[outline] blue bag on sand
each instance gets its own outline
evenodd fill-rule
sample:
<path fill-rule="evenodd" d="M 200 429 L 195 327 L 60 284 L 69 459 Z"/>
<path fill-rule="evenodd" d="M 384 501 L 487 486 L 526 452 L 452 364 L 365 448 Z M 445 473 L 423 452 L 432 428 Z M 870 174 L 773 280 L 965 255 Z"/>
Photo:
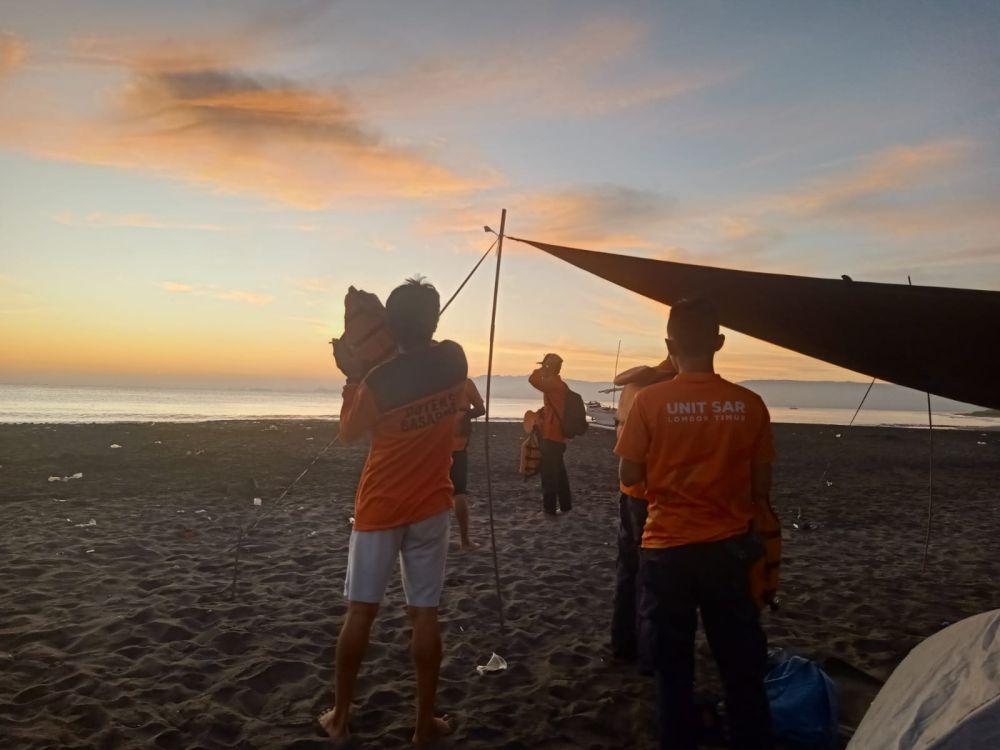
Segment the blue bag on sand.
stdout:
<path fill-rule="evenodd" d="M 834 746 L 838 735 L 838 699 L 836 686 L 825 672 L 815 663 L 800 656 L 781 654 L 779 660 L 772 666 L 765 679 L 765 686 L 770 707 L 774 734 L 776 739 L 804 748 L 825 750 Z"/>

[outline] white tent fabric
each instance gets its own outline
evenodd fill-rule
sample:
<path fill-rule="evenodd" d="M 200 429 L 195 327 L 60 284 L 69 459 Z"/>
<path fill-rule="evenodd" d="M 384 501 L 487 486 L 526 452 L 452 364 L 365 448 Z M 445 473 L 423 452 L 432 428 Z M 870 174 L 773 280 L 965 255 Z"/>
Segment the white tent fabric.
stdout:
<path fill-rule="evenodd" d="M 1000 747 L 1000 609 L 968 618 L 952 625 L 923 641 L 903 660 L 880 691 L 848 745 L 848 750 L 974 750 Z"/>

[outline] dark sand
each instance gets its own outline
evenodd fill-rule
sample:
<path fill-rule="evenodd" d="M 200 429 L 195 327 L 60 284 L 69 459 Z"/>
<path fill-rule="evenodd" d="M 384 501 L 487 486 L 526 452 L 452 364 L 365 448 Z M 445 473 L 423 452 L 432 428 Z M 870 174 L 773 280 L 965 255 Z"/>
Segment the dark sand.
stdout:
<path fill-rule="evenodd" d="M 255 476 L 266 508 L 334 434 L 335 426 L 318 422 L 0 426 L 0 494 L 5 528 L 0 547 L 0 746 L 7 748 L 325 748 L 313 735 L 310 721 L 327 703 L 334 640 L 344 608 L 342 589 L 354 486 L 365 449 L 336 447 L 320 459 L 283 505 L 264 519 L 245 544 L 237 599 L 229 592 L 235 532 L 256 510 L 234 486 Z M 821 659 L 833 656 L 884 679 L 911 647 L 949 622 L 998 606 L 1000 432 L 936 432 L 934 518 L 927 572 L 920 571 L 927 501 L 927 435 L 923 431 L 779 425 L 775 504 L 786 525 L 782 611 L 765 616 L 770 641 Z M 541 519 L 536 480 L 524 484 L 516 475 L 517 425 L 495 425 L 496 531 L 509 632 L 498 633 L 490 555 L 451 556 L 443 611 L 445 650 L 439 705 L 454 718 L 456 748 L 653 748 L 652 684 L 608 659 L 607 636 L 615 554 L 616 500 L 611 433 L 594 430 L 572 444 L 568 460 L 576 497 L 576 511 L 551 523 Z M 364 748 L 401 747 L 410 737 L 413 687 L 399 580 L 392 585 L 376 628 L 359 691 L 354 728 Z M 475 535 L 488 541 L 480 426 L 471 461 Z M 699 688 L 718 690 L 706 645 L 699 644 Z M 510 662 L 508 672 L 480 677 L 474 671 L 496 650 Z M 790 527 L 797 510 L 818 529 L 801 533 Z M 46 477 L 84 472 L 82 480 L 49 484 Z M 821 486 L 820 477 L 830 458 L 832 486 Z"/>

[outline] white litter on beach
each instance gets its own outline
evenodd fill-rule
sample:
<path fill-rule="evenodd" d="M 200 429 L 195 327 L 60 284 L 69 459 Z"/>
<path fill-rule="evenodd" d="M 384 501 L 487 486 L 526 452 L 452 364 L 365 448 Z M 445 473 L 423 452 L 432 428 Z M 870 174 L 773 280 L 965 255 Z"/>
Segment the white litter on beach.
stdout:
<path fill-rule="evenodd" d="M 258 497 L 254 497 L 256 498 L 253 498 L 253 505 L 256 506 L 261 506 L 262 504 L 262 498 Z"/>
<path fill-rule="evenodd" d="M 157 440 L 153 442 L 155 443 L 154 444 L 158 445 L 162 444 L 162 441 L 158 440 Z"/>
<path fill-rule="evenodd" d="M 63 503 L 67 501 L 66 499 L 53 498 L 53 501 L 56 502 Z"/>
<path fill-rule="evenodd" d="M 834 434 L 836 438 L 841 438 L 841 433 Z"/>
<path fill-rule="evenodd" d="M 349 517 L 348 521 L 352 526 L 355 522 L 355 517 L 351 516 L 353 517 Z"/>
<path fill-rule="evenodd" d="M 89 549 L 84 552 L 88 553 L 93 553 L 97 550 L 93 549 Z"/>
<path fill-rule="evenodd" d="M 826 486 L 829 487 L 833 486 L 833 481 L 827 480 L 826 482 Z"/>
<path fill-rule="evenodd" d="M 476 667 L 476 671 L 481 675 L 488 673 L 492 673 L 496 672 L 505 671 L 508 667 L 507 661 L 497 653 L 493 652 L 491 657 L 486 665 L 480 665 Z"/>
<path fill-rule="evenodd" d="M 97 523 L 95 519 L 92 518 L 86 523 L 75 524 L 76 527 L 86 527 L 97 526 Z"/>
<path fill-rule="evenodd" d="M 977 445 L 984 446 L 988 444 L 984 441 L 977 441 Z"/>
<path fill-rule="evenodd" d="M 206 513 L 208 512 L 204 509 L 199 509 L 194 512 L 198 514 L 204 513 Z"/>
<path fill-rule="evenodd" d="M 72 475 L 61 477 L 55 475 L 48 477 L 48 482 L 67 482 L 73 480 L 80 479 L 84 478 L 82 472 L 78 472 Z"/>
<path fill-rule="evenodd" d="M 116 443 L 114 443 L 109 446 L 110 449 L 118 449 L 122 448 L 122 446 Z"/>

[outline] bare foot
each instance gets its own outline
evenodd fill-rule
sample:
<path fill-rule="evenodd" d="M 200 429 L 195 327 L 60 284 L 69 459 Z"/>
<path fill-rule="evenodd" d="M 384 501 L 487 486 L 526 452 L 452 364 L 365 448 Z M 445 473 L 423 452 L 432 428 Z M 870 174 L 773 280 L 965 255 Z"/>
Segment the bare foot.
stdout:
<path fill-rule="evenodd" d="M 424 745 L 432 743 L 441 738 L 450 735 L 452 731 L 446 717 L 433 717 L 430 724 L 426 729 L 418 727 L 413 736 L 412 741 L 414 745 Z"/>
<path fill-rule="evenodd" d="M 347 716 L 342 719 L 336 716 L 336 708 L 331 708 L 323 713 L 317 718 L 317 722 L 321 728 L 334 742 L 334 748 L 346 747 L 351 737 L 347 722 Z"/>

